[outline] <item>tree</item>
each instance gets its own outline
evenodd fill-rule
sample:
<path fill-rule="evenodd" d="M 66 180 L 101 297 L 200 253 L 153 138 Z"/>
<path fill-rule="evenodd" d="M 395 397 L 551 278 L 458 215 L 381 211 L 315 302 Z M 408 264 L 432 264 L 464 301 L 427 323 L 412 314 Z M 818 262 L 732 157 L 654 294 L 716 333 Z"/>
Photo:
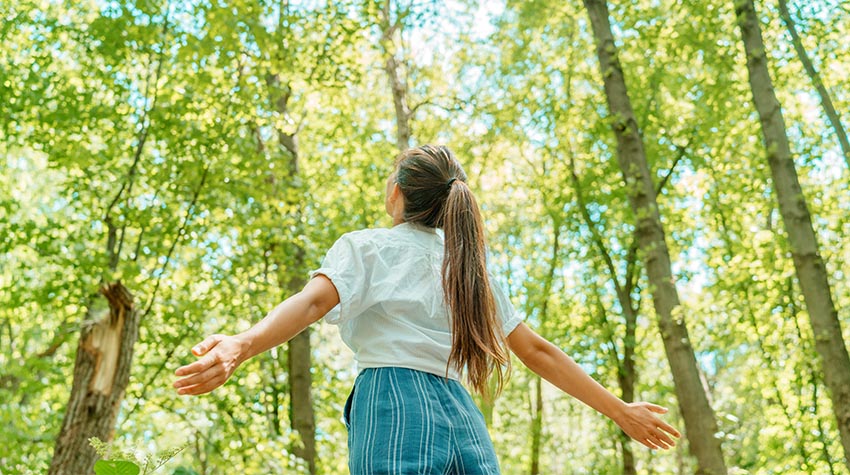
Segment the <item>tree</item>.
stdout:
<path fill-rule="evenodd" d="M 753 0 L 735 1 L 735 11 L 745 51 L 750 84 L 753 100 L 760 119 L 767 159 L 773 179 L 773 190 L 776 195 L 785 230 L 788 237 L 796 273 L 806 304 L 814 334 L 815 346 L 819 355 L 826 384 L 829 388 L 840 435 L 845 452 L 845 462 L 850 468 L 850 460 L 846 456 L 850 451 L 850 358 L 843 340 L 841 327 L 833 301 L 824 261 L 820 254 L 811 216 L 797 174 L 786 132 L 780 104 L 775 94 L 768 70 L 764 44 Z"/>
<path fill-rule="evenodd" d="M 49 473 L 58 475 L 91 472 L 97 459 L 96 455 L 88 442 L 89 437 L 112 438 L 113 429 L 129 378 L 134 345 L 138 336 L 139 312 L 129 291 L 118 281 L 105 286 L 100 291 L 109 303 L 109 310 L 88 321 L 82 329 L 74 369 L 74 380 L 61 431 L 57 439 Z"/>
<path fill-rule="evenodd" d="M 588 12 L 596 41 L 596 47 L 613 129 L 617 137 L 618 158 L 625 183 L 629 190 L 629 199 L 636 218 L 636 233 L 650 283 L 654 287 L 653 298 L 663 341 L 672 372 L 691 450 L 698 462 L 697 473 L 706 475 L 725 474 L 726 470 L 719 441 L 716 437 L 717 423 L 702 386 L 693 350 L 683 316 L 675 309 L 680 305 L 677 291 L 672 279 L 670 259 L 656 200 L 656 195 L 649 171 L 637 122 L 633 113 L 609 22 L 607 3 L 603 0 L 585 0 L 584 4 Z"/>
<path fill-rule="evenodd" d="M 602 80 L 592 26 L 581 5 L 547 0 L 442 3 L 407 0 L 178 2 L 132 1 L 74 3 L 6 2 L 0 12 L 0 294 L 0 473 L 47 474 L 69 401 L 88 385 L 73 382 L 80 339 L 90 350 L 107 335 L 111 316 L 135 311 L 139 323 L 126 387 L 112 428 L 115 447 L 156 451 L 189 443 L 167 473 L 310 473 L 304 427 L 294 387 L 308 388 L 315 431 L 315 472 L 331 475 L 346 473 L 346 432 L 339 415 L 354 378 L 354 362 L 331 324 L 314 325 L 310 337 L 309 385 L 297 385 L 289 363 L 308 359 L 281 347 L 245 363 L 228 383 L 205 398 L 184 398 L 173 393 L 171 370 L 192 360 L 188 347 L 210 333 L 244 330 L 292 291 L 343 232 L 391 224 L 383 209 L 385 181 L 399 150 L 420 143 L 443 142 L 462 160 L 485 214 L 491 271 L 529 324 L 575 358 L 596 380 L 621 394 L 671 407 L 667 422 L 684 426 L 656 315 L 646 307 L 657 288 L 648 278 L 638 236 L 629 197 L 639 185 L 625 187 Z M 624 68 L 679 297 L 674 319 L 683 314 L 729 472 L 847 475 L 842 442 L 808 310 L 782 218 L 742 62 L 733 2 L 628 1 L 608 4 L 618 63 Z M 479 400 L 504 473 L 565 473 L 694 473 L 696 465 L 685 439 L 672 451 L 648 451 L 621 440 L 616 425 L 535 379 L 517 360 L 510 383 L 491 405 Z M 765 2 L 761 17 L 764 51 L 836 310 L 850 307 L 847 167 L 820 101 L 776 3 Z M 795 31 L 839 115 L 847 108 L 850 55 L 841 40 L 850 34 L 850 9 L 838 0 L 787 1 Z M 120 282 L 128 294 L 111 305 L 99 290 Z M 558 251 L 553 254 L 554 222 L 558 222 Z M 101 430 L 88 423 L 78 433 Z"/>
<path fill-rule="evenodd" d="M 108 302 L 108 311 L 99 312 L 93 299 L 89 300 L 87 315 L 82 325 L 74 369 L 73 383 L 60 432 L 57 438 L 49 474 L 91 473 L 97 456 L 87 440 L 92 436 L 108 441 L 112 439 L 114 427 L 130 376 L 130 370 L 141 319 L 147 312 L 140 312 L 129 290 L 118 280 L 102 285 L 100 292 Z M 164 58 L 164 49 L 161 45 L 167 40 L 170 25 L 167 11 L 163 14 L 160 50 L 156 56 L 151 52 L 151 62 L 156 62 L 156 66 L 146 77 L 145 106 L 142 112 L 135 145 L 131 151 L 133 159 L 128 171 L 108 205 L 102 219 L 107 228 L 105 253 L 109 272 L 116 273 L 122 254 L 128 223 L 116 224 L 113 214 L 119 202 L 131 198 L 139 163 L 151 130 L 150 116 L 156 106 Z M 190 208 L 193 208 L 205 179 L 201 179 Z M 156 286 L 152 298 L 156 296 Z"/>
<path fill-rule="evenodd" d="M 396 130 L 396 147 L 400 154 L 410 147 L 411 133 L 410 127 L 413 115 L 408 103 L 408 87 L 401 71 L 401 64 L 396 56 L 397 52 L 395 43 L 397 35 L 401 36 L 403 32 L 404 22 L 409 12 L 396 12 L 396 19 L 392 18 L 391 12 L 393 4 L 391 0 L 384 0 L 380 10 L 379 28 L 381 29 L 381 35 L 379 43 L 385 62 L 384 67 L 390 87 L 395 112 Z"/>

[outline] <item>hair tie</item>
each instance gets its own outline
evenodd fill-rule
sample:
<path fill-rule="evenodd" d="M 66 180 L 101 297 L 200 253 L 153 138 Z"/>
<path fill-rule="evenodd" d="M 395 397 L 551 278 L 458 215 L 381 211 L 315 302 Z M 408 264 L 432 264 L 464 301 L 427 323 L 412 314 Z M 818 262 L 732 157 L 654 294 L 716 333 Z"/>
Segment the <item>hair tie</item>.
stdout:
<path fill-rule="evenodd" d="M 452 184 L 458 179 L 455 177 L 454 177 L 447 182 L 446 187 L 449 188 L 453 185 Z"/>

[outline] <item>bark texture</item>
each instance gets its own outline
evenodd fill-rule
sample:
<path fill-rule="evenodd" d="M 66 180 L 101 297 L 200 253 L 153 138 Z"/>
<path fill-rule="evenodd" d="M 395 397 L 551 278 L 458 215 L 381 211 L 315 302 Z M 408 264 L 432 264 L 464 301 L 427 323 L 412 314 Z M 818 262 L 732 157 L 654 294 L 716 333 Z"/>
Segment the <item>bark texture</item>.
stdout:
<path fill-rule="evenodd" d="M 288 365 L 289 373 L 290 419 L 293 427 L 299 435 L 301 440 L 301 445 L 294 446 L 292 450 L 294 454 L 308 463 L 308 467 L 311 474 L 316 474 L 315 417 L 312 401 L 312 376 L 310 371 L 311 359 L 310 330 L 306 329 L 288 342 Z"/>
<path fill-rule="evenodd" d="M 638 126 L 629 98 L 610 25 L 607 4 L 604 0 L 584 0 L 592 26 L 608 105 L 612 118 L 612 124 L 617 140 L 618 159 L 628 191 L 629 200 L 636 217 L 636 234 L 650 283 L 654 288 L 652 295 L 666 354 L 669 362 L 691 452 L 697 459 L 697 475 L 716 475 L 728 473 L 722 455 L 716 419 L 700 380 L 697 364 L 684 319 L 680 313 L 679 297 L 673 280 L 669 253 L 656 201 L 656 195 Z"/>
<path fill-rule="evenodd" d="M 102 287 L 100 291 L 108 303 L 108 310 L 100 315 L 88 315 L 94 320 L 87 320 L 81 332 L 75 362 L 73 383 L 61 430 L 57 439 L 48 475 L 75 475 L 92 473 L 97 456 L 87 440 L 93 436 L 105 441 L 111 440 L 118 413 L 129 379 L 134 343 L 138 337 L 139 315 L 130 292 L 118 281 Z"/>
<path fill-rule="evenodd" d="M 819 250 L 816 236 L 804 194 L 801 188 L 792 156 L 779 101 L 776 97 L 768 70 L 764 44 L 758 20 L 752 0 L 739 0 L 734 3 L 746 55 L 749 78 L 754 103 L 759 115 L 768 161 L 784 227 L 787 233 L 797 277 L 803 294 L 813 331 L 816 350 L 820 357 L 821 366 L 826 384 L 829 390 L 845 455 L 845 462 L 850 468 L 850 460 L 847 456 L 850 452 L 850 358 L 844 343 L 836 309 L 832 297 L 824 262 Z"/>
<path fill-rule="evenodd" d="M 815 68 L 804 47 L 788 8 L 786 0 L 778 0 L 780 15 L 788 30 L 791 37 L 794 48 L 806 72 L 816 89 L 821 101 L 821 103 L 828 120 L 836 133 L 845 161 L 850 170 L 850 142 L 839 115 L 835 109 L 828 91 L 822 81 L 819 73 Z"/>

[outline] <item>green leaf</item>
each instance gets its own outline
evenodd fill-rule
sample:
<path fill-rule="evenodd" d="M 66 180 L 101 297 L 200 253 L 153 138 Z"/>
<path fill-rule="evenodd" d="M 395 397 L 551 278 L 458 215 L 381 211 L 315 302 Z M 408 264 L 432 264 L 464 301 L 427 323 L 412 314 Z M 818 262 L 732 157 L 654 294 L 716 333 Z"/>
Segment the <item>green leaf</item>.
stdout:
<path fill-rule="evenodd" d="M 183 467 L 182 466 L 175 469 L 175 471 L 171 474 L 174 475 L 197 475 L 199 474 L 195 471 L 189 468 Z"/>
<path fill-rule="evenodd" d="M 109 460 L 111 461 L 100 460 L 95 463 L 94 470 L 96 475 L 138 475 L 140 472 L 140 468 L 132 462 L 120 460 Z"/>

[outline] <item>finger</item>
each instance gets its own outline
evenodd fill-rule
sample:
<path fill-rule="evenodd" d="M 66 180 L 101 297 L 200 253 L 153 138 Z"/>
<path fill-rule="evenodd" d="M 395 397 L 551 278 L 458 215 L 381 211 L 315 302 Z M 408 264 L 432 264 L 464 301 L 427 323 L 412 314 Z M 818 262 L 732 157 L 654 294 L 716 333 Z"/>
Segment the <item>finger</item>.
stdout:
<path fill-rule="evenodd" d="M 671 447 L 675 445 L 675 442 L 666 434 L 660 431 L 654 431 L 653 434 L 654 438 L 659 440 L 659 441 L 664 443 L 666 446 Z"/>
<path fill-rule="evenodd" d="M 214 347 L 221 341 L 223 335 L 215 334 L 208 337 L 202 342 L 192 348 L 192 353 L 196 356 L 201 356 L 205 354 Z"/>
<path fill-rule="evenodd" d="M 665 432 L 672 435 L 677 438 L 681 438 L 681 434 L 674 428 L 670 425 L 664 422 L 659 420 L 659 428 Z"/>
<path fill-rule="evenodd" d="M 646 439 L 640 441 L 642 444 L 652 450 L 658 450 L 659 448 L 652 442 L 650 438 L 646 438 Z"/>
<path fill-rule="evenodd" d="M 672 441 L 669 442 L 663 438 L 658 436 L 659 435 L 653 435 L 652 439 L 651 439 L 653 443 L 659 447 L 664 450 L 666 450 L 672 447 L 673 445 Z"/>
<path fill-rule="evenodd" d="M 179 368 L 175 371 L 175 375 L 180 376 L 203 372 L 210 367 L 215 364 L 217 359 L 212 355 L 208 355 L 193 363 Z"/>
<path fill-rule="evenodd" d="M 199 395 L 208 393 L 223 384 L 227 380 L 222 376 L 218 376 L 199 384 L 180 389 L 178 393 L 182 395 Z"/>
<path fill-rule="evenodd" d="M 656 413 L 663 414 L 667 413 L 670 409 L 655 404 L 649 403 L 645 403 L 645 407 L 646 407 L 651 411 Z"/>
<path fill-rule="evenodd" d="M 223 370 L 218 366 L 213 366 L 204 371 L 196 373 L 175 382 L 172 386 L 178 389 L 200 384 L 216 377 L 223 373 Z"/>

